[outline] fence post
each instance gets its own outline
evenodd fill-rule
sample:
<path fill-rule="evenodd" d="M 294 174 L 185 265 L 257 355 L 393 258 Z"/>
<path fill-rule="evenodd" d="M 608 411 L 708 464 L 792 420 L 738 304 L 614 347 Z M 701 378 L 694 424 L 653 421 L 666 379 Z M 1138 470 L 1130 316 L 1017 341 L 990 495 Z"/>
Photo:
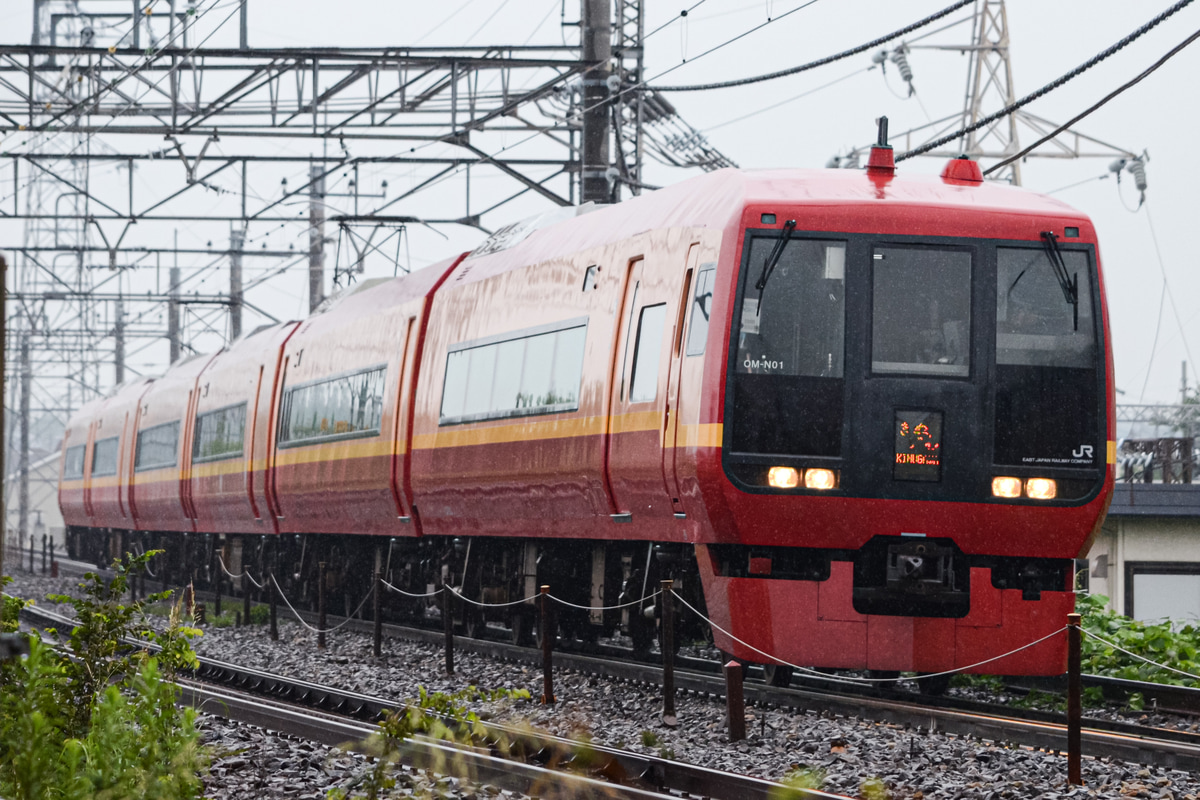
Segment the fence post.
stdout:
<path fill-rule="evenodd" d="M 250 623 L 251 599 L 251 594 L 248 568 L 243 557 L 242 583 L 243 599 L 243 607 L 242 616 L 243 624 L 248 626 Z"/>
<path fill-rule="evenodd" d="M 222 612 L 222 587 L 224 575 L 224 570 L 222 557 L 219 546 L 214 552 L 216 558 L 215 583 L 214 613 L 215 617 L 220 617 Z"/>
<path fill-rule="evenodd" d="M 543 584 L 540 588 L 540 624 L 543 661 L 543 693 L 541 699 L 541 704 L 552 704 L 556 702 L 553 691 L 552 658 L 554 633 L 551 623 L 551 613 L 549 592 L 550 587 Z"/>
<path fill-rule="evenodd" d="M 48 572 L 48 563 L 47 559 L 48 551 L 48 536 L 45 534 L 42 535 L 42 573 L 45 574 Z"/>
<path fill-rule="evenodd" d="M 442 588 L 442 610 L 445 646 L 445 666 L 447 675 L 454 675 L 453 604 L 453 592 L 448 583 L 443 581 Z"/>
<path fill-rule="evenodd" d="M 382 630 L 381 608 L 382 604 L 382 575 L 379 568 L 377 557 L 374 579 L 373 616 L 374 627 L 373 634 L 373 653 L 376 658 L 381 657 Z"/>
<path fill-rule="evenodd" d="M 326 646 L 326 636 L 325 632 L 326 626 L 325 589 L 326 562 L 322 560 L 319 564 L 318 587 L 318 624 L 317 645 L 319 650 L 324 650 Z"/>
<path fill-rule="evenodd" d="M 726 687 L 727 711 L 730 743 L 745 739 L 746 734 L 742 666 L 738 662 L 731 660 L 723 666 Z"/>
<path fill-rule="evenodd" d="M 674 621 L 673 580 L 667 579 L 661 581 L 662 613 L 661 619 L 662 631 L 661 643 L 663 666 L 663 699 L 662 722 L 669 727 L 674 727 L 678 724 L 675 705 L 674 654 Z"/>
<path fill-rule="evenodd" d="M 1068 687 L 1067 710 L 1068 745 L 1068 782 L 1074 785 L 1083 785 L 1081 771 L 1081 614 L 1071 612 L 1068 616 Z"/>
<path fill-rule="evenodd" d="M 269 594 L 270 609 L 269 638 L 273 641 L 278 641 L 277 609 L 278 589 L 274 570 L 270 574 L 271 584 Z"/>
<path fill-rule="evenodd" d="M 50 574 L 52 578 L 58 578 L 58 564 L 55 555 L 55 544 L 53 540 L 50 541 Z M 144 597 L 144 583 L 142 587 Z"/>
<path fill-rule="evenodd" d="M 30 553 L 29 570 L 30 574 L 35 574 L 35 556 L 36 552 L 35 545 L 35 536 L 31 533 L 29 537 L 30 545 Z"/>

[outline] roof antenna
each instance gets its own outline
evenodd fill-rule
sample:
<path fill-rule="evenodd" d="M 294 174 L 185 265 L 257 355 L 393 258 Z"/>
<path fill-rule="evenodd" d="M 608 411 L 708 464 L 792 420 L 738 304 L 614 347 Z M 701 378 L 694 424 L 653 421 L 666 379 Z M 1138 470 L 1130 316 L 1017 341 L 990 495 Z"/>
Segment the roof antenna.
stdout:
<path fill-rule="evenodd" d="M 895 173 L 895 165 L 893 149 L 888 143 L 888 119 L 885 115 L 878 118 L 878 136 L 877 143 L 872 146 L 869 157 L 867 167 L 868 174 L 891 175 Z"/>

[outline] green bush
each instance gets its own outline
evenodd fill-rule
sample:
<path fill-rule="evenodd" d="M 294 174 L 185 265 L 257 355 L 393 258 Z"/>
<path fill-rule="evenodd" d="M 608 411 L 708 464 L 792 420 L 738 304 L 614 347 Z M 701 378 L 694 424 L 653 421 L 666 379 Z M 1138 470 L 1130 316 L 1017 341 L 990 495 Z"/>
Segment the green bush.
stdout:
<path fill-rule="evenodd" d="M 167 631 L 157 634 L 146 624 L 143 601 L 125 605 L 120 602 L 131 576 L 144 567 L 151 553 L 112 565 L 117 576 L 108 584 L 94 574 L 85 575 L 81 597 L 52 596 L 50 600 L 72 604 L 77 623 L 64 639 L 65 652 L 55 649 L 38 635 L 31 635 L 29 656 L 0 666 L 0 795 L 11 800 L 51 800 L 148 798 L 159 800 L 198 798 L 202 787 L 199 776 L 206 762 L 194 724 L 194 711 L 176 708 L 177 687 L 169 681 L 177 670 L 197 663 L 189 640 L 200 632 L 181 624 L 181 606 L 174 606 Z M 161 647 L 157 657 L 121 641 L 129 638 L 153 641 Z M 6 603 L 0 615 L 7 626 L 14 605 Z M 165 600 L 166 593 L 152 597 L 151 601 Z"/>
<path fill-rule="evenodd" d="M 375 759 L 375 763 L 362 777 L 353 794 L 342 788 L 331 790 L 328 794 L 329 800 L 377 800 L 380 794 L 396 786 L 393 767 L 398 759 L 401 743 L 418 733 L 437 739 L 461 744 L 480 745 L 485 743 L 488 732 L 477 714 L 466 706 L 472 701 L 529 700 L 531 694 L 526 690 L 499 689 L 488 691 L 472 685 L 453 693 L 429 692 L 423 687 L 418 687 L 419 695 L 415 703 L 386 714 L 374 735 L 364 743 L 364 749 Z M 436 773 L 453 772 L 452 765 L 436 762 L 428 766 Z M 502 755 L 515 743 L 500 741 L 491 743 Z"/>
<path fill-rule="evenodd" d="M 1200 629 L 1190 624 L 1174 630 L 1171 623 L 1142 623 L 1107 609 L 1108 598 L 1099 594 L 1087 595 L 1077 595 L 1077 609 L 1081 615 L 1084 630 L 1139 656 L 1200 677 Z M 1082 668 L 1087 673 L 1127 679 L 1196 687 L 1200 682 L 1144 662 L 1086 634 L 1082 639 Z"/>

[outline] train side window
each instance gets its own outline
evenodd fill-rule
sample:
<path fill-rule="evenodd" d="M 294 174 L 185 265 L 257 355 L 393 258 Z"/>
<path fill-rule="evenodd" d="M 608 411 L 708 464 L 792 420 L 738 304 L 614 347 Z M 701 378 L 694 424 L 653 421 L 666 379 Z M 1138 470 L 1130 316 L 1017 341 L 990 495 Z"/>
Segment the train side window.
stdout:
<path fill-rule="evenodd" d="M 83 477 L 86 445 L 80 444 L 67 449 L 64 457 L 63 474 L 63 479 L 78 479 Z"/>
<path fill-rule="evenodd" d="M 582 292 L 586 292 L 597 288 L 599 267 L 598 265 L 592 265 L 587 268 L 585 275 Z"/>
<path fill-rule="evenodd" d="M 176 466 L 180 422 L 177 420 L 145 429 L 138 432 L 135 460 L 135 472 L 152 469 Z"/>
<path fill-rule="evenodd" d="M 636 348 L 634 354 L 633 372 L 630 383 L 629 401 L 632 403 L 653 401 L 656 397 L 660 359 L 666 316 L 666 304 L 651 305 L 642 309 L 639 318 Z"/>
<path fill-rule="evenodd" d="M 380 365 L 368 369 L 335 376 L 289 388 L 285 392 L 278 443 L 285 446 L 335 439 L 378 435 L 381 424 L 386 366 Z"/>
<path fill-rule="evenodd" d="M 96 441 L 93 448 L 93 454 L 91 476 L 96 477 L 117 474 L 118 456 L 118 437 L 115 436 Z"/>
<path fill-rule="evenodd" d="M 876 247 L 873 255 L 872 371 L 876 373 L 955 377 L 968 377 L 970 373 L 971 289 L 972 258 L 969 252 L 944 248 L 922 247 Z"/>
<path fill-rule="evenodd" d="M 709 263 L 701 266 L 697 279 L 692 303 L 693 307 L 687 341 L 686 356 L 702 355 L 705 351 L 712 306 L 713 288 L 715 280 L 715 263 Z"/>
<path fill-rule="evenodd" d="M 586 318 L 581 318 L 511 334 L 454 345 L 448 355 L 439 425 L 578 410 L 586 341 Z"/>
<path fill-rule="evenodd" d="M 193 462 L 214 461 L 239 456 L 243 453 L 246 415 L 246 402 L 197 415 L 196 419 L 193 452 Z"/>

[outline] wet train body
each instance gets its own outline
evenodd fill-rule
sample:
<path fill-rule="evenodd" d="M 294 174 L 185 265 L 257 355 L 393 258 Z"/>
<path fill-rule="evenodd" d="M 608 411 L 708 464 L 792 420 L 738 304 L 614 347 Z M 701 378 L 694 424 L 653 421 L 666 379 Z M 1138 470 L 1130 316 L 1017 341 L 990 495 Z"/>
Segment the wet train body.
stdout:
<path fill-rule="evenodd" d="M 613 206 L 562 210 L 500 231 L 479 249 L 401 278 L 355 286 L 309 318 L 255 331 L 221 352 L 174 365 L 163 377 L 130 382 L 75 414 L 64 440 L 60 499 L 74 552 L 99 558 L 136 545 L 168 547 L 159 569 L 201 584 L 219 579 L 220 566 L 274 574 L 292 600 L 313 596 L 319 562 L 327 564 L 326 587 L 350 612 L 366 596 L 375 568 L 394 586 L 419 594 L 445 581 L 480 603 L 503 603 L 530 596 L 541 583 L 580 607 L 560 614 L 561 632 L 587 639 L 622 626 L 643 650 L 653 635 L 657 580 L 675 578 L 682 597 L 711 616 L 716 646 L 749 662 L 933 672 L 976 665 L 1055 631 L 1073 607 L 1073 559 L 1086 553 L 1107 509 L 1113 478 L 1111 359 L 1095 231 L 1086 216 L 1050 198 L 978 180 L 978 171 L 953 163 L 941 177 L 896 175 L 890 170 L 717 172 Z M 1065 640 L 1060 636 L 976 669 L 996 673 L 1058 673 L 1065 666 Z M 531 604 L 484 611 L 465 605 L 457 612 L 470 633 L 502 620 L 519 639 L 529 630 Z M 400 614 L 424 613 L 416 601 L 389 602 Z"/>

